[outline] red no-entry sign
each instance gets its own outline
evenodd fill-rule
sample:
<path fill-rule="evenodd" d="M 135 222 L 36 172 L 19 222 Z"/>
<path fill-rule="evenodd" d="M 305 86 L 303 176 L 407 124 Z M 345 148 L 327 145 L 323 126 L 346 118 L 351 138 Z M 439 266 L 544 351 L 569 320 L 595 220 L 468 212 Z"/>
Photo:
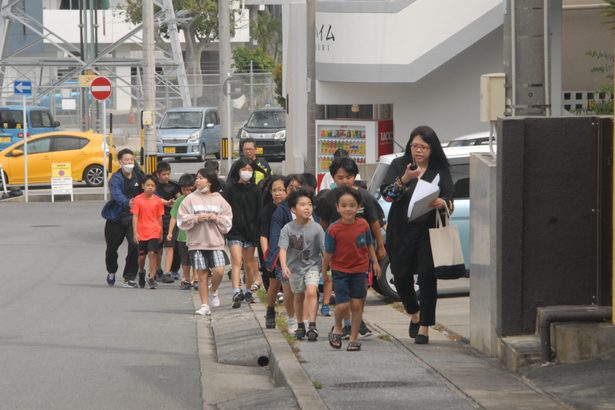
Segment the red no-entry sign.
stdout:
<path fill-rule="evenodd" d="M 102 76 L 97 77 L 91 82 L 90 89 L 92 95 L 95 99 L 100 101 L 105 100 L 111 95 L 112 89 L 111 83 L 109 79 Z"/>

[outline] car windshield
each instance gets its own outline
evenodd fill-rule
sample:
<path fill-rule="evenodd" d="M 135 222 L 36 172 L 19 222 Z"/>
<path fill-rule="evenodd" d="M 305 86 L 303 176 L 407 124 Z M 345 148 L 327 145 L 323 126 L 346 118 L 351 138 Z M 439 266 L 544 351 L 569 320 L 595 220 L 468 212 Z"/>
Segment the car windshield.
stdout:
<path fill-rule="evenodd" d="M 190 129 L 201 128 L 202 121 L 203 115 L 201 112 L 167 112 L 162 121 L 160 127 L 162 129 Z"/>
<path fill-rule="evenodd" d="M 245 127 L 260 128 L 285 128 L 285 113 L 282 111 L 257 111 L 257 112 L 252 113 Z"/>

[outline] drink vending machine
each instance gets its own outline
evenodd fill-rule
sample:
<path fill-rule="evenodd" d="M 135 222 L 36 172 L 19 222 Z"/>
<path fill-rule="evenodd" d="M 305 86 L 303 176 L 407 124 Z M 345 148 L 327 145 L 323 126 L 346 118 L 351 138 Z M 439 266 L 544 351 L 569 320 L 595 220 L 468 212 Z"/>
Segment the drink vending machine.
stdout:
<path fill-rule="evenodd" d="M 336 120 L 316 120 L 316 171 L 319 185 L 324 174 L 329 172 L 329 167 L 333 159 L 334 152 L 338 149 L 345 149 L 353 160 L 360 166 L 367 163 L 376 163 L 380 155 L 393 153 L 393 120 L 366 120 L 338 119 Z"/>

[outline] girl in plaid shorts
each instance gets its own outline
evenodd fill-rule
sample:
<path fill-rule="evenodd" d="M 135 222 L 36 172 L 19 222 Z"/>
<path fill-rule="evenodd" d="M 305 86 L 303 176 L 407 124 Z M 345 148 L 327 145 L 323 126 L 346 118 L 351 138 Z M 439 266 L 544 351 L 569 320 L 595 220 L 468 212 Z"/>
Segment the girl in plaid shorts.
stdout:
<path fill-rule="evenodd" d="M 212 307 L 220 306 L 218 291 L 228 259 L 224 250 L 225 244 L 225 235 L 232 227 L 232 212 L 231 207 L 225 199 L 220 195 L 221 185 L 219 180 L 215 175 L 207 173 L 205 169 L 200 169 L 196 175 L 196 191 L 187 196 L 180 206 L 178 213 L 178 226 L 186 231 L 190 262 L 197 273 L 199 282 L 199 292 L 202 306 L 195 313 L 204 316 L 211 314 L 208 299 L 208 278 L 210 270 L 212 274 Z"/>

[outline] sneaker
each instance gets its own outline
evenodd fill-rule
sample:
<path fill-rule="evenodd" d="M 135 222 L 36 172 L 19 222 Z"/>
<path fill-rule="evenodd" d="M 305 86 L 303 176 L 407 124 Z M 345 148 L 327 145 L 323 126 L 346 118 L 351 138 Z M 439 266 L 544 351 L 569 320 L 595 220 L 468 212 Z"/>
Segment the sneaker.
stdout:
<path fill-rule="evenodd" d="M 297 327 L 297 328 L 294 333 L 295 338 L 299 340 L 302 340 L 306 335 L 306 331 L 305 327 Z"/>
<path fill-rule="evenodd" d="M 106 279 L 108 286 L 114 286 L 115 282 L 115 274 L 109 272 Z"/>
<path fill-rule="evenodd" d="M 240 307 L 244 299 L 244 295 L 242 291 L 239 291 L 234 294 L 232 298 L 232 308 L 234 308 L 235 309 Z"/>
<path fill-rule="evenodd" d="M 359 334 L 363 337 L 367 337 L 372 335 L 372 331 L 368 328 L 364 321 L 361 321 L 360 327 L 359 330 Z"/>
<path fill-rule="evenodd" d="M 163 270 L 160 268 L 158 268 L 155 275 L 155 280 L 157 280 L 161 281 L 163 278 Z"/>
<path fill-rule="evenodd" d="M 325 304 L 323 304 L 321 308 L 321 315 L 326 317 L 330 317 L 331 315 L 330 309 L 329 305 Z"/>
<path fill-rule="evenodd" d="M 292 317 L 287 320 L 287 325 L 289 334 L 290 333 L 295 333 L 298 327 L 298 323 L 296 318 Z"/>
<path fill-rule="evenodd" d="M 162 274 L 162 283 L 168 284 L 169 283 L 174 283 L 174 281 L 172 273 L 168 272 Z"/>
<path fill-rule="evenodd" d="M 266 313 L 265 320 L 266 318 L 266 328 L 269 329 L 274 329 L 276 326 L 276 315 L 275 308 L 273 307 L 268 307 Z"/>
<path fill-rule="evenodd" d="M 220 301 L 219 296 L 217 291 L 212 293 L 212 298 L 211 303 L 212 307 L 219 307 L 220 305 Z"/>
<path fill-rule="evenodd" d="M 284 299 L 283 292 L 278 292 L 276 296 L 276 303 L 281 304 L 283 303 Z"/>
<path fill-rule="evenodd" d="M 147 279 L 147 283 L 148 283 L 150 289 L 156 289 L 157 285 L 158 285 L 155 279 L 151 277 Z"/>
<path fill-rule="evenodd" d="M 192 285 L 194 289 L 194 290 L 198 291 L 199 287 L 199 285 L 198 281 L 194 281 Z"/>
<path fill-rule="evenodd" d="M 350 338 L 351 328 L 350 324 L 345 326 L 343 326 L 342 337 L 343 340 L 346 340 Z"/>
<path fill-rule="evenodd" d="M 315 326 L 310 326 L 306 333 L 307 335 L 308 341 L 317 341 L 318 335 L 319 335 L 318 331 Z"/>
<path fill-rule="evenodd" d="M 184 281 L 182 280 L 180 284 L 180 289 L 185 290 L 190 290 L 192 286 L 189 281 Z"/>
<path fill-rule="evenodd" d="M 251 287 L 251 291 L 254 292 L 256 292 L 261 286 L 261 284 L 257 282 L 255 282 Z"/>
<path fill-rule="evenodd" d="M 138 283 L 140 288 L 144 288 L 146 283 L 145 278 L 146 272 L 143 271 L 138 273 L 138 278 L 139 276 Z"/>
<path fill-rule="evenodd" d="M 172 274 L 174 281 L 179 280 L 180 280 L 181 277 L 179 272 L 172 272 Z"/>
<path fill-rule="evenodd" d="M 211 315 L 211 311 L 209 306 L 206 304 L 202 304 L 200 308 L 201 309 L 196 310 L 195 313 L 196 314 L 203 316 L 207 316 Z"/>
<path fill-rule="evenodd" d="M 137 287 L 137 283 L 136 282 L 132 280 L 126 279 L 123 283 L 123 287 L 128 288 L 135 288 Z"/>
<path fill-rule="evenodd" d="M 246 303 L 251 304 L 255 302 L 255 300 L 251 292 L 246 292 L 244 296 L 244 299 Z"/>

